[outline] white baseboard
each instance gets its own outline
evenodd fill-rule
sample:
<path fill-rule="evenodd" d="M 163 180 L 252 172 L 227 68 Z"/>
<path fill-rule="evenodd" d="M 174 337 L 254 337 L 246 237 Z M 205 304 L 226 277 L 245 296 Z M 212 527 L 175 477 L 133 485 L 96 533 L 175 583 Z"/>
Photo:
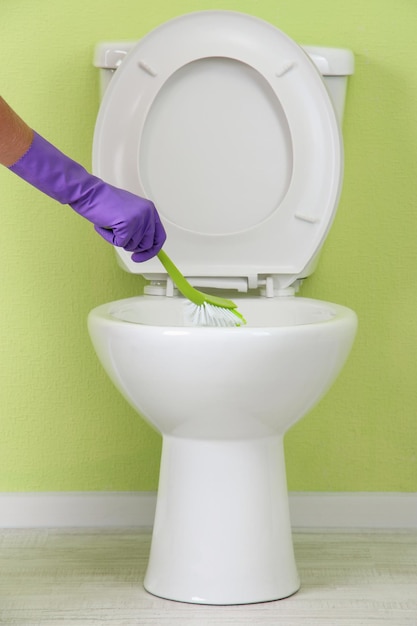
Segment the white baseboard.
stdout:
<path fill-rule="evenodd" d="M 317 492 L 292 492 L 289 496 L 292 527 L 304 529 L 323 528 L 346 529 L 417 529 L 417 493 L 373 492 L 333 492 L 329 493 Z"/>
<path fill-rule="evenodd" d="M 152 526 L 155 512 L 156 496 L 154 492 L 53 492 L 49 493 L 0 493 L 0 528 L 38 528 L 139 527 L 148 528 Z M 289 496 L 292 525 L 294 529 L 417 529 L 417 493 L 355 493 L 291 492 Z"/>

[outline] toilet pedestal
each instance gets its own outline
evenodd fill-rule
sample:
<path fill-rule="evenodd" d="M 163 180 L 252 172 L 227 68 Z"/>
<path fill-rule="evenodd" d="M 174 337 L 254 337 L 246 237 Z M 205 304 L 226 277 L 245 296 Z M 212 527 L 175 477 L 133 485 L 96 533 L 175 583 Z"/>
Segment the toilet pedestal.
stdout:
<path fill-rule="evenodd" d="M 150 557 L 144 584 L 149 593 L 168 599 L 192 603 L 215 604 L 241 604 L 275 600 L 289 596 L 299 589 L 299 581 L 293 551 L 289 514 L 283 444 L 281 435 L 256 439 L 228 440 L 199 440 L 164 436 L 157 506 Z"/>

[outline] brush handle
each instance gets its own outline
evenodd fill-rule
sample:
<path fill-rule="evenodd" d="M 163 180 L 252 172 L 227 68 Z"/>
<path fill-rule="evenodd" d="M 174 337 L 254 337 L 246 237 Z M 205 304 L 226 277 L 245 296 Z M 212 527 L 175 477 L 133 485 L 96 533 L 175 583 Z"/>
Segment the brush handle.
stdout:
<path fill-rule="evenodd" d="M 194 288 L 186 279 L 167 254 L 162 250 L 160 250 L 157 255 L 160 261 L 178 289 L 183 296 L 199 306 L 203 304 L 206 296 Z"/>
<path fill-rule="evenodd" d="M 233 301 L 223 298 L 204 293 L 194 288 L 187 280 L 173 262 L 163 250 L 160 250 L 157 256 L 182 295 L 200 307 L 205 303 L 211 304 L 215 306 L 227 309 L 236 309 L 237 305 Z M 235 313 L 240 316 L 236 311 Z"/>

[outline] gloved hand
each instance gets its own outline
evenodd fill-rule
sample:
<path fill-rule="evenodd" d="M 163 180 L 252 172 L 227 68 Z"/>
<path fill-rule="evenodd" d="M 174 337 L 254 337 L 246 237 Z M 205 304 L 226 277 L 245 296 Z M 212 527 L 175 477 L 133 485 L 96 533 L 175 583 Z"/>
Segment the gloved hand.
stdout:
<path fill-rule="evenodd" d="M 150 201 L 113 186 L 90 174 L 80 165 L 65 155 L 35 132 L 33 141 L 28 151 L 16 162 L 9 169 L 38 189 L 63 204 L 69 204 L 75 211 L 94 224 L 96 230 L 106 241 L 133 253 L 132 260 L 138 262 L 146 261 L 158 253 L 167 237 L 154 204 Z"/>

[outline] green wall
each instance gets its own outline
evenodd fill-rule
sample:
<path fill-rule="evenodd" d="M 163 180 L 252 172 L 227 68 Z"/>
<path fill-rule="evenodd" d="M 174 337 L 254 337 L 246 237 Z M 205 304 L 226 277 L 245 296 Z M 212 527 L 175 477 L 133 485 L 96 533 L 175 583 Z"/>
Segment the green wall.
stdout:
<path fill-rule="evenodd" d="M 349 305 L 360 315 L 360 329 L 352 355 L 338 382 L 317 408 L 288 434 L 286 441 L 289 488 L 294 490 L 349 491 L 417 491 L 417 179 L 417 5 L 412 1 L 362 0 L 231 0 L 226 2 L 187 0 L 127 0 L 117 3 L 107 0 L 0 0 L 0 46 L 2 94 L 27 122 L 74 158 L 89 166 L 93 130 L 98 104 L 98 75 L 91 62 L 95 43 L 104 40 L 136 39 L 167 19 L 186 12 L 214 8 L 237 10 L 257 15 L 277 25 L 300 43 L 346 47 L 354 50 L 357 70 L 349 85 L 345 125 L 346 168 L 344 189 L 339 211 L 316 273 L 303 287 L 303 294 Z M 90 224 L 1 169 L 0 174 L 1 231 L 0 382 L 0 491 L 117 490 L 155 490 L 157 483 L 161 439 L 141 420 L 112 387 L 93 353 L 86 330 L 87 312 L 97 304 L 141 292 L 141 280 L 118 270 L 111 248 L 95 234 Z"/>

